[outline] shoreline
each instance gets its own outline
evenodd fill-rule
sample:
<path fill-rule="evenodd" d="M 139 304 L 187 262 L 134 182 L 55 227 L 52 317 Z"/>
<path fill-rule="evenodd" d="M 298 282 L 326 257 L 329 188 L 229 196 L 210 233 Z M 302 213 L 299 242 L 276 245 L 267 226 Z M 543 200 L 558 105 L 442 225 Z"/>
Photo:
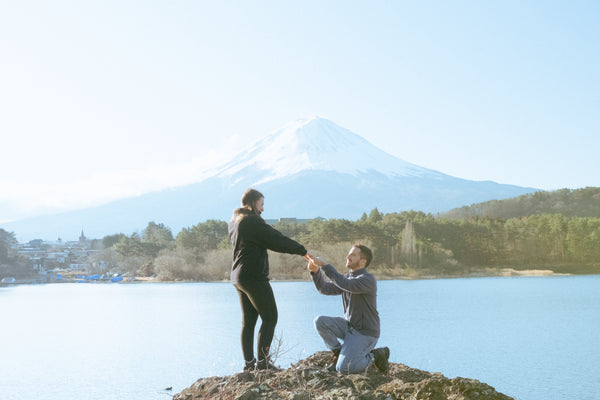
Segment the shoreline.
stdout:
<path fill-rule="evenodd" d="M 381 275 L 376 277 L 380 281 L 398 280 L 415 281 L 419 280 L 450 279 L 491 278 L 520 277 L 552 277 L 575 276 L 600 275 L 597 273 L 575 274 L 569 273 L 560 273 L 547 269 L 534 269 L 518 270 L 511 268 L 493 269 L 489 268 L 480 271 L 463 274 L 449 274 L 410 276 L 397 275 L 399 276 Z M 26 279 L 20 279 L 13 283 L 0 283 L 0 288 L 24 285 L 37 285 L 60 284 L 76 283 L 84 285 L 89 284 L 164 284 L 191 283 L 230 283 L 230 280 L 219 280 L 199 281 L 191 280 L 169 281 L 164 281 L 149 277 L 136 277 L 132 280 L 128 281 L 124 280 L 120 282 L 100 281 L 93 281 L 81 282 L 77 279 L 62 279 L 61 281 L 47 282 L 43 282 L 39 279 L 32 278 Z M 283 279 L 271 278 L 269 282 L 310 282 L 310 279 Z"/>

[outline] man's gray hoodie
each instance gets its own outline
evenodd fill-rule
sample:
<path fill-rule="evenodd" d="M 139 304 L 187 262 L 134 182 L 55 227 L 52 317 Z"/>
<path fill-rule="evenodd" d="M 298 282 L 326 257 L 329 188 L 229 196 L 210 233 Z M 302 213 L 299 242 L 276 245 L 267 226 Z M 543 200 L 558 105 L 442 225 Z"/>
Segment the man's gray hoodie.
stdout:
<path fill-rule="evenodd" d="M 327 264 L 320 268 L 323 272 L 331 281 L 327 282 L 320 271 L 311 274 L 312 279 L 319 293 L 326 295 L 341 295 L 342 299 L 345 319 L 350 323 L 353 328 L 363 335 L 379 338 L 380 334 L 380 321 L 377 309 L 377 285 L 375 277 L 363 268 L 355 271 L 351 271 L 344 275 L 338 273 L 331 264 Z"/>

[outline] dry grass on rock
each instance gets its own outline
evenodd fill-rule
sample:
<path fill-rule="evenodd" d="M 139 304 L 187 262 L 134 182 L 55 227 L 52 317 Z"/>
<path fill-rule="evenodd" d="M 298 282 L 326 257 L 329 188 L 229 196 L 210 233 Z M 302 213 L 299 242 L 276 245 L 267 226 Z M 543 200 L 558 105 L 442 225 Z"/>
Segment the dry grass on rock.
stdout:
<path fill-rule="evenodd" d="M 493 387 L 473 379 L 459 378 L 449 379 L 438 373 L 432 373 L 407 367 L 401 364 L 390 363 L 390 374 L 384 375 L 370 367 L 364 374 L 342 375 L 335 372 L 329 372 L 324 369 L 330 358 L 330 352 L 318 352 L 280 372 L 264 371 L 248 372 L 222 377 L 201 378 L 191 386 L 174 396 L 174 400 L 256 400 L 260 399 L 283 400 L 335 400 L 339 399 L 360 400 L 374 399 L 379 400 L 405 399 L 416 400 L 509 400 L 513 398 L 497 392 Z"/>

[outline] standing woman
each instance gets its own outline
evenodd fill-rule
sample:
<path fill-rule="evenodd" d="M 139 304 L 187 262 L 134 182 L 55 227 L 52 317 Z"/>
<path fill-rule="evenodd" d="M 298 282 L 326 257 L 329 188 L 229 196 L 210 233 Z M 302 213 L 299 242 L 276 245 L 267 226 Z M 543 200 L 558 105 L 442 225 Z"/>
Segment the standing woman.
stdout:
<path fill-rule="evenodd" d="M 231 280 L 239 295 L 243 316 L 241 336 L 241 343 L 245 363 L 244 370 L 259 369 L 277 369 L 269 361 L 269 351 L 274 334 L 278 316 L 276 303 L 269 279 L 269 267 L 267 249 L 282 253 L 296 254 L 303 256 L 307 254 L 305 247 L 293 240 L 285 236 L 265 222 L 261 215 L 264 210 L 264 196 L 258 191 L 254 189 L 248 189 L 242 196 L 242 207 L 234 210 L 233 215 L 229 223 L 229 234 L 233 247 L 233 260 L 231 274 Z M 258 336 L 257 354 L 258 360 L 254 357 L 253 345 L 255 325 L 259 316 L 262 322 Z"/>

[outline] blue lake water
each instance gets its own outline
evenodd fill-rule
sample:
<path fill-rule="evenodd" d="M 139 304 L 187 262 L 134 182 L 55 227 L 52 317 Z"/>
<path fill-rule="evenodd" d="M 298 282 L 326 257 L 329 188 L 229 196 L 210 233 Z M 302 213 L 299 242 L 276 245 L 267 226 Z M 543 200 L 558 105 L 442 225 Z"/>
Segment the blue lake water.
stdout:
<path fill-rule="evenodd" d="M 239 342 L 241 312 L 234 288 L 228 283 L 198 283 L 194 284 L 65 284 L 0 287 L 0 400 L 128 399 L 167 399 L 201 377 L 232 374 L 240 371 L 242 358 Z M 382 324 L 382 335 L 379 344 L 391 347 L 391 361 L 453 377 L 460 376 L 478 379 L 517 399 L 531 400 L 566 399 L 600 399 L 600 276 L 569 276 L 565 277 L 528 277 L 403 281 L 380 281 L 378 301 Z M 341 298 L 318 295 L 311 282 L 273 282 L 280 315 L 277 334 L 282 340 L 278 364 L 285 366 L 324 348 L 311 323 L 317 314 L 341 315 Z"/>

